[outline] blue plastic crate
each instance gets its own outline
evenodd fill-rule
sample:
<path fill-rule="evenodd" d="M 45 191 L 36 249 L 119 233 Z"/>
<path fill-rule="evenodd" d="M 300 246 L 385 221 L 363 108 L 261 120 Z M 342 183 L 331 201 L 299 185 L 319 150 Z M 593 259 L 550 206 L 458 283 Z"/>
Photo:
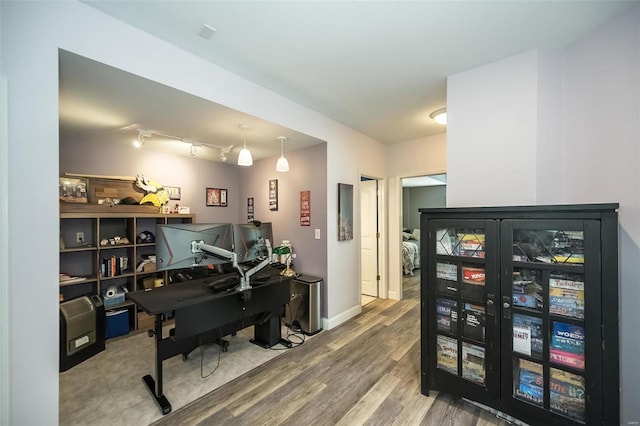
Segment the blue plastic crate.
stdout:
<path fill-rule="evenodd" d="M 125 335 L 129 333 L 129 313 L 127 309 L 121 309 L 123 310 L 108 311 L 106 312 L 105 331 L 105 338 L 111 338 L 120 336 Z"/>

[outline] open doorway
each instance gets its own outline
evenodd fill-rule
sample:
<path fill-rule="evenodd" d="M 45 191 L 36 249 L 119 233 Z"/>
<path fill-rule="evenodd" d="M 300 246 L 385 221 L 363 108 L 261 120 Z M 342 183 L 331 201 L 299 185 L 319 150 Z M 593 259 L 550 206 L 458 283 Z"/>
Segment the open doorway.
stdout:
<path fill-rule="evenodd" d="M 380 183 L 378 179 L 362 176 L 360 182 L 359 194 L 360 202 L 361 230 L 360 234 L 361 244 L 360 268 L 361 268 L 361 294 L 362 306 L 380 297 L 381 293 L 380 270 L 381 261 L 380 257 L 380 224 L 379 191 Z"/>
<path fill-rule="evenodd" d="M 402 286 L 401 291 L 402 299 L 419 296 L 420 268 L 422 247 L 420 247 L 420 208 L 431 208 L 446 207 L 446 173 L 402 178 L 402 193 L 401 197 L 402 215 L 401 232 L 402 246 L 401 250 L 402 274 Z"/>

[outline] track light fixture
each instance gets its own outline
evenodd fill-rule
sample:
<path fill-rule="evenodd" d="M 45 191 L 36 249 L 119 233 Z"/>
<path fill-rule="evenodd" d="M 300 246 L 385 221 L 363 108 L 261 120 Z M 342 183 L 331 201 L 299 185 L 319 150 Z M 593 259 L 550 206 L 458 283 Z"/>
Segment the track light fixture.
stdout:
<path fill-rule="evenodd" d="M 243 139 L 244 143 L 243 148 L 240 152 L 238 158 L 237 164 L 241 166 L 253 166 L 253 161 L 251 153 L 246 146 L 246 132 L 249 128 L 249 125 L 242 124 L 238 126 L 243 132 Z"/>
<path fill-rule="evenodd" d="M 192 157 L 196 157 L 200 149 L 204 147 L 215 148 L 221 150 L 220 159 L 222 161 L 227 161 L 226 153 L 227 155 L 235 145 L 232 145 L 225 147 L 184 139 L 178 136 L 155 130 L 143 129 L 137 129 L 138 133 L 137 139 L 132 142 L 136 148 L 141 148 L 145 143 L 145 138 L 149 138 L 155 135 L 179 141 L 189 145 L 189 155 Z"/>
<path fill-rule="evenodd" d="M 190 155 L 191 157 L 195 157 L 197 154 L 197 148 L 199 147 L 192 142 L 191 141 L 190 151 Z"/>
<path fill-rule="evenodd" d="M 146 137 L 150 137 L 152 133 L 151 131 L 143 129 L 138 129 L 138 134 L 137 139 L 133 140 L 133 143 L 134 147 L 138 148 L 142 148 L 145 142 L 144 138 Z"/>
<path fill-rule="evenodd" d="M 276 167 L 276 171 L 279 172 L 288 172 L 289 170 L 289 165 L 288 160 L 284 157 L 283 148 L 284 140 L 285 142 L 288 138 L 284 136 L 280 136 L 276 139 L 280 140 L 281 146 L 281 155 L 277 161 Z"/>

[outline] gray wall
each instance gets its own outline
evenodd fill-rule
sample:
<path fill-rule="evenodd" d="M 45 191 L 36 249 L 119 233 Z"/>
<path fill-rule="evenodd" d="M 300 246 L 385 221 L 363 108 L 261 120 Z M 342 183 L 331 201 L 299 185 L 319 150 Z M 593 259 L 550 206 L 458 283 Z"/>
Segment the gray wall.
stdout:
<path fill-rule="evenodd" d="M 255 162 L 253 166 L 241 169 L 241 209 L 237 222 L 242 223 L 247 221 L 247 197 L 254 197 L 255 219 L 265 222 L 273 222 L 274 246 L 280 245 L 285 238 L 291 242 L 296 258 L 294 262 L 294 271 L 326 279 L 327 263 L 327 237 L 321 234 L 321 239 L 315 240 L 314 229 L 320 229 L 323 234 L 327 228 L 327 187 L 326 183 L 327 157 L 327 144 L 320 144 L 309 148 L 285 153 L 290 165 L 290 171 L 286 173 L 279 173 L 275 171 L 276 157 Z M 311 226 L 300 226 L 299 214 L 300 210 L 300 191 L 310 190 L 311 198 Z M 271 179 L 278 179 L 278 211 L 270 211 L 268 205 L 268 184 Z M 326 303 L 323 299 L 323 316 L 326 316 Z"/>
<path fill-rule="evenodd" d="M 120 145 L 109 145 L 96 141 L 61 140 L 59 150 L 60 172 L 115 176 L 134 176 L 139 172 L 153 180 L 169 186 L 177 186 L 181 188 L 180 206 L 189 206 L 198 223 L 216 222 L 247 223 L 247 197 L 254 197 L 255 219 L 265 222 L 273 222 L 274 246 L 280 245 L 283 239 L 291 240 L 296 256 L 293 267 L 298 272 L 325 278 L 327 267 L 327 250 L 326 237 L 319 240 L 314 239 L 314 229 L 319 228 L 323 234 L 327 226 L 326 153 L 326 144 L 321 144 L 308 148 L 285 153 L 290 165 L 290 171 L 286 173 L 275 173 L 276 156 L 256 161 L 252 167 L 242 167 L 234 164 L 202 160 L 185 156 L 172 155 L 156 152 L 148 148 L 149 143 L 142 149 L 134 148 L 130 142 L 124 139 Z M 228 207 L 206 207 L 205 202 L 206 187 L 224 188 L 228 189 Z M 299 197 L 302 190 L 311 190 L 311 227 L 302 227 L 299 223 Z M 279 211 L 268 211 L 268 183 L 269 179 L 278 179 Z"/>
<path fill-rule="evenodd" d="M 407 187 L 403 188 L 403 228 L 415 229 L 420 227 L 420 221 L 418 209 L 423 208 L 431 208 L 446 207 L 446 185 L 440 186 L 414 187 Z"/>
<path fill-rule="evenodd" d="M 241 179 L 240 166 L 219 162 L 213 162 L 185 156 L 177 156 L 153 151 L 148 142 L 143 149 L 134 148 L 129 140 L 123 139 L 121 144 L 105 144 L 100 141 L 77 141 L 65 139 L 60 140 L 59 147 L 60 174 L 67 172 L 114 176 L 133 176 L 141 174 L 164 185 L 181 187 L 180 206 L 189 206 L 192 213 L 196 215 L 196 221 L 201 223 L 212 222 L 236 223 L 239 216 Z M 207 207 L 205 201 L 206 187 L 223 188 L 228 189 L 228 207 Z M 175 202 L 170 201 L 169 206 Z"/>

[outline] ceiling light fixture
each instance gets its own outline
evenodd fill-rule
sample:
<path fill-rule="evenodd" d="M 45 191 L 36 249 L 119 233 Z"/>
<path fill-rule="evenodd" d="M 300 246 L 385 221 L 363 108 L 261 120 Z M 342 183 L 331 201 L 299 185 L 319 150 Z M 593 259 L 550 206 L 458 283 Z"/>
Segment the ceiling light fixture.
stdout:
<path fill-rule="evenodd" d="M 446 125 L 447 123 L 447 111 L 446 106 L 445 108 L 441 108 L 431 113 L 430 116 L 433 120 L 440 124 Z"/>
<path fill-rule="evenodd" d="M 197 154 L 197 148 L 199 147 L 192 142 L 191 141 L 190 151 L 190 155 L 191 157 L 195 157 Z"/>
<path fill-rule="evenodd" d="M 284 136 L 280 136 L 276 138 L 281 141 L 281 155 L 277 161 L 276 167 L 276 171 L 279 172 L 288 172 L 289 170 L 289 165 L 288 160 L 284 157 L 283 148 L 283 144 L 287 139 L 288 138 Z"/>
<path fill-rule="evenodd" d="M 145 129 L 137 129 L 138 133 L 138 137 L 133 142 L 134 146 L 138 148 L 142 147 L 146 142 L 145 138 L 149 138 L 153 136 L 159 136 L 180 141 L 181 142 L 190 145 L 189 150 L 189 155 L 192 157 L 196 157 L 200 148 L 206 147 L 220 149 L 221 153 L 220 158 L 221 161 L 227 161 L 226 155 L 230 152 L 234 145 L 224 147 L 216 145 L 194 141 L 160 131 Z M 210 159 L 205 155 L 206 159 Z"/>
<path fill-rule="evenodd" d="M 137 139 L 133 140 L 133 143 L 134 147 L 138 148 L 142 148 L 145 142 L 144 138 L 146 137 L 150 137 L 151 136 L 151 132 L 147 130 L 143 129 L 138 129 L 138 134 Z"/>
<path fill-rule="evenodd" d="M 237 164 L 241 166 L 253 166 L 253 161 L 251 153 L 246 146 L 246 130 L 249 129 L 249 125 L 242 124 L 238 126 L 243 132 L 243 136 L 244 144 L 243 148 L 240 152 L 238 158 Z"/>

